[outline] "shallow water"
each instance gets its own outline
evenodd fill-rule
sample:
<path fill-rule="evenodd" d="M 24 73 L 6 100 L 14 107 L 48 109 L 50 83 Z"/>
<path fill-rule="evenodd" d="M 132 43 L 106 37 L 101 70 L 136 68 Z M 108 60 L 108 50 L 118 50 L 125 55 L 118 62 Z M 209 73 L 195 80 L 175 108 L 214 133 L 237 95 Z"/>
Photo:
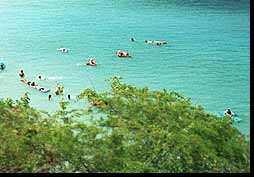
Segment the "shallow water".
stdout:
<path fill-rule="evenodd" d="M 191 98 L 195 104 L 202 104 L 208 112 L 215 113 L 229 107 L 239 114 L 243 121 L 236 125 L 242 132 L 249 133 L 250 111 L 250 41 L 249 0 L 181 0 L 162 0 L 158 1 L 148 0 L 64 0 L 60 3 L 56 0 L 25 0 L 0 0 L 0 56 L 7 66 L 6 70 L 0 73 L 0 98 L 10 97 L 18 98 L 28 91 L 30 92 L 32 105 L 41 109 L 54 110 L 60 98 L 53 97 L 54 101 L 49 103 L 47 100 L 47 96 L 20 83 L 17 73 L 20 69 L 24 69 L 26 74 L 30 80 L 36 80 L 36 75 L 41 74 L 48 77 L 63 77 L 57 81 L 65 87 L 66 94 L 70 93 L 73 97 L 86 87 L 95 87 L 99 92 L 109 88 L 109 83 L 104 80 L 114 76 L 121 76 L 125 82 L 139 86 L 148 86 L 153 89 L 160 89 L 165 88 L 177 91 Z M 169 41 L 169 45 L 159 47 L 145 44 L 144 39 L 164 40 Z M 129 51 L 133 58 L 129 60 L 119 59 L 115 56 L 115 51 L 119 49 Z M 97 67 L 78 66 L 83 63 L 91 56 L 94 56 L 100 65 Z M 47 81 L 37 81 L 42 85 L 53 90 L 57 82 Z M 70 53 L 64 54 L 56 51 L 61 45 L 71 49 Z M 136 42 L 129 42 L 131 37 L 136 38 Z"/>

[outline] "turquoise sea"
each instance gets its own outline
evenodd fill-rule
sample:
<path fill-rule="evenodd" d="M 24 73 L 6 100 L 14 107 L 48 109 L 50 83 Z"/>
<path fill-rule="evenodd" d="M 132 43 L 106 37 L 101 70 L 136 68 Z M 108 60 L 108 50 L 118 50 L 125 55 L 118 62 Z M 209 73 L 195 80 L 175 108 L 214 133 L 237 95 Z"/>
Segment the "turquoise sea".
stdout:
<path fill-rule="evenodd" d="M 203 105 L 207 111 L 215 114 L 229 107 L 240 115 L 243 121 L 236 125 L 241 131 L 248 134 L 250 129 L 250 21 L 249 0 L 61 0 L 0 0 L 0 60 L 4 61 L 7 66 L 6 70 L 0 73 L 0 98 L 12 97 L 18 98 L 28 91 L 31 96 L 31 104 L 36 107 L 50 111 L 55 109 L 60 98 L 53 97 L 53 102 L 47 102 L 47 95 L 34 90 L 19 82 L 18 71 L 23 68 L 28 79 L 36 81 L 41 85 L 54 90 L 56 83 L 52 81 L 37 81 L 36 77 L 40 74 L 47 77 L 60 77 L 58 82 L 65 87 L 65 92 L 73 97 L 85 88 L 93 87 L 98 91 L 103 91 L 109 88 L 109 83 L 105 80 L 113 76 L 121 76 L 123 81 L 140 87 L 148 86 L 152 89 L 167 89 L 177 91 L 192 99 L 193 103 Z M 132 59 L 120 59 L 115 56 L 115 51 L 120 50 L 128 50 L 133 57 Z M 169 41 L 168 45 L 158 47 L 144 43 L 145 39 Z M 78 66 L 92 56 L 96 58 L 99 65 L 96 67 Z M 71 48 L 70 53 L 64 54 L 55 50 L 61 46 Z M 130 42 L 131 37 L 135 38 L 137 42 Z"/>

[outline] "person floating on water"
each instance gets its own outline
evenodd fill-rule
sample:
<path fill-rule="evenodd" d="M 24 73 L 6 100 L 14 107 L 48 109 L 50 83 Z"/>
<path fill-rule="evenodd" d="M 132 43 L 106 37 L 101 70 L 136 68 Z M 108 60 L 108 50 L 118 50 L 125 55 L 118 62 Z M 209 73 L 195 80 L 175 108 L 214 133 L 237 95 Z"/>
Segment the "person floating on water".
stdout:
<path fill-rule="evenodd" d="M 90 58 L 86 65 L 95 66 L 97 65 L 96 60 L 94 58 Z"/>
<path fill-rule="evenodd" d="M 46 89 L 44 87 L 36 86 L 36 88 L 40 91 L 44 91 Z"/>
<path fill-rule="evenodd" d="M 152 40 L 145 40 L 145 43 L 148 43 L 151 44 L 155 42 Z"/>
<path fill-rule="evenodd" d="M 23 78 L 25 77 L 25 74 L 23 70 L 20 70 L 19 75 L 22 79 Z"/>
<path fill-rule="evenodd" d="M 235 116 L 235 113 L 232 112 L 230 108 L 229 108 L 225 110 L 224 113 L 226 115 L 231 116 L 229 117 Z"/>
<path fill-rule="evenodd" d="M 38 76 L 38 80 L 45 80 L 47 78 L 45 78 L 40 75 Z"/>
<path fill-rule="evenodd" d="M 71 101 L 71 97 L 69 93 L 67 97 L 69 101 L 70 99 Z"/>
<path fill-rule="evenodd" d="M 145 40 L 145 43 L 157 45 L 157 46 L 164 45 L 168 43 L 167 41 L 159 41 L 149 40 Z"/>
<path fill-rule="evenodd" d="M 4 63 L 0 63 L 0 70 L 4 70 L 5 68 L 5 64 Z"/>
<path fill-rule="evenodd" d="M 48 100 L 51 101 L 52 100 L 52 96 L 51 93 L 48 97 Z"/>
<path fill-rule="evenodd" d="M 63 53 L 68 53 L 70 49 L 69 48 L 65 48 L 61 47 L 62 48 L 58 48 L 57 50 L 62 52 Z"/>
<path fill-rule="evenodd" d="M 117 56 L 120 57 L 131 57 L 128 51 L 122 51 L 118 50 L 116 53 Z"/>
<path fill-rule="evenodd" d="M 35 87 L 33 86 L 37 86 L 38 85 L 34 82 L 32 82 L 31 85 L 31 86 Z"/>

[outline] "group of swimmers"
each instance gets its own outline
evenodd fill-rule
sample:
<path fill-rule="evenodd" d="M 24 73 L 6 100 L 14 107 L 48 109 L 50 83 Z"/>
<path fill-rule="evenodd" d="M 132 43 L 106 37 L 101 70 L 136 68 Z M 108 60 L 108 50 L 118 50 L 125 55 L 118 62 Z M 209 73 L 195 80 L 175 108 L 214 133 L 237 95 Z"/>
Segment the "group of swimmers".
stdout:
<path fill-rule="evenodd" d="M 154 44 L 158 46 L 165 44 L 167 44 L 167 42 L 165 41 L 159 41 L 149 40 L 145 40 L 145 43 Z M 131 57 L 128 51 L 122 51 L 118 50 L 116 53 L 117 56 L 120 57 Z M 93 66 L 97 66 L 97 63 L 95 59 L 94 58 L 90 58 L 87 62 L 86 65 Z M 58 50 L 64 52 L 62 53 L 66 53 L 70 50 L 66 48 L 60 48 L 56 50 Z M 133 38 L 133 37 L 129 39 L 133 42 L 137 41 Z"/>
<path fill-rule="evenodd" d="M 53 95 L 49 94 L 48 99 L 50 101 L 52 101 L 52 96 Z M 71 100 L 71 97 L 69 93 L 67 96 L 68 101 L 69 100 Z"/>
<path fill-rule="evenodd" d="M 34 82 L 29 81 L 26 83 L 30 86 L 35 87 L 39 85 Z"/>
<path fill-rule="evenodd" d="M 116 53 L 117 56 L 120 57 L 131 57 L 128 51 L 124 52 L 126 51 L 122 51 L 118 50 Z"/>
<path fill-rule="evenodd" d="M 152 44 L 153 44 L 158 46 L 163 45 L 168 43 L 165 41 L 159 41 L 149 40 L 145 40 L 145 43 Z M 117 56 L 120 57 L 131 57 L 128 51 L 125 52 L 123 51 L 118 50 L 116 53 Z M 133 42 L 137 41 L 133 38 L 129 39 Z"/>
<path fill-rule="evenodd" d="M 22 80 L 21 81 L 21 82 L 27 84 L 27 85 L 40 91 L 46 93 L 50 91 L 51 90 L 46 90 L 45 88 L 40 86 L 34 82 L 29 81 L 29 80 L 24 79 Z"/>
<path fill-rule="evenodd" d="M 165 41 L 161 41 L 145 40 L 145 43 L 152 44 L 159 46 L 168 43 Z M 44 88 L 39 86 L 39 85 L 34 82 L 27 81 L 23 81 L 25 82 L 30 86 L 35 88 L 41 91 L 45 89 Z M 129 54 L 129 52 L 125 52 L 118 50 L 116 53 L 117 56 L 120 57 L 131 57 Z M 62 86 L 58 85 L 57 86 L 55 92 L 56 95 L 62 95 L 64 91 L 64 89 Z M 234 112 L 232 112 L 230 108 L 229 108 L 224 111 L 224 115 L 232 117 L 236 115 Z M 86 65 L 95 66 L 97 65 L 95 58 L 91 58 L 87 61 Z M 22 78 L 25 78 L 25 75 L 24 70 L 20 70 L 19 72 L 19 76 Z M 0 69 L 2 69 L 2 71 L 5 67 L 5 65 L 1 63 L 0 65 Z M 61 48 L 61 51 L 63 52 L 67 52 L 70 50 L 64 49 L 66 48 Z M 52 100 L 52 96 L 51 93 L 48 97 L 48 100 L 50 101 Z M 40 80 L 44 80 L 46 79 L 39 75 L 38 78 Z M 71 97 L 69 93 L 67 96 L 68 100 L 71 100 Z M 133 42 L 137 41 L 133 38 L 129 39 Z M 97 103 L 93 103 L 96 105 L 97 105 Z"/>
<path fill-rule="evenodd" d="M 44 91 L 45 89 L 45 88 L 38 85 L 37 83 L 33 82 L 27 80 L 23 80 L 23 82 L 30 86 L 35 88 L 39 90 L 40 91 Z M 55 90 L 55 94 L 58 95 L 63 95 L 64 89 L 64 87 L 59 85 L 58 84 Z M 24 79 L 25 77 L 25 75 L 24 70 L 20 70 L 18 75 L 20 75 L 18 76 Z M 46 78 L 43 78 L 40 74 L 38 77 L 39 80 L 43 80 Z M 48 97 L 48 100 L 50 101 L 52 100 L 52 96 L 51 93 Z M 67 96 L 68 100 L 71 100 L 71 97 L 69 93 Z"/>
<path fill-rule="evenodd" d="M 145 43 L 152 44 L 156 45 L 157 46 L 163 45 L 169 43 L 165 41 L 159 41 L 149 40 L 145 40 Z M 116 53 L 117 56 L 120 57 L 131 57 L 128 51 L 125 52 L 123 51 L 118 50 Z M 137 41 L 133 38 L 133 37 L 129 39 L 133 42 Z"/>
<path fill-rule="evenodd" d="M 23 82 L 28 84 L 28 85 L 37 89 L 41 91 L 45 90 L 44 89 L 44 88 L 39 86 L 39 85 L 34 82 L 28 81 L 29 80 L 23 80 Z M 118 50 L 116 53 L 117 56 L 120 57 L 131 57 L 128 51 L 122 51 Z M 145 40 L 146 43 L 149 43 L 157 45 L 167 44 L 167 42 L 165 41 L 157 41 Z M 58 85 L 57 86 L 55 92 L 56 95 L 62 95 L 64 91 L 64 88 L 62 86 Z M 91 58 L 87 61 L 86 65 L 92 66 L 96 66 L 97 64 L 95 58 Z M 25 75 L 24 70 L 20 70 L 18 74 L 20 75 L 18 76 L 24 79 L 25 77 Z M 69 49 L 65 48 L 60 48 L 56 50 L 63 52 L 64 53 L 68 53 Z M 39 75 L 38 78 L 38 80 L 44 80 L 46 79 Z M 1 64 L 0 66 L 0 70 L 1 68 L 3 70 L 5 66 Z M 52 100 L 52 95 L 49 95 L 48 99 L 51 100 Z M 129 39 L 133 42 L 137 41 L 133 38 Z M 67 95 L 69 96 L 67 96 L 69 100 L 71 99 L 70 94 Z"/>

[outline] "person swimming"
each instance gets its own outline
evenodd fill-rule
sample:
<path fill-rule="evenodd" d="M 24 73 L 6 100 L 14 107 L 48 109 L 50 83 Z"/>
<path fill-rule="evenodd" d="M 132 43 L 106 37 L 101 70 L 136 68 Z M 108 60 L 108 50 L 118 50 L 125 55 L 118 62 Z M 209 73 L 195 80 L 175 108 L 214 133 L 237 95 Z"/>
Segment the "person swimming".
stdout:
<path fill-rule="evenodd" d="M 118 50 L 116 53 L 117 56 L 120 57 L 131 57 L 128 51 L 122 51 Z"/>
<path fill-rule="evenodd" d="M 157 41 L 153 43 L 156 43 L 154 44 L 158 46 L 163 45 L 168 43 L 165 41 Z"/>
<path fill-rule="evenodd" d="M 145 43 L 151 44 L 155 42 L 152 40 L 145 40 Z"/>
<path fill-rule="evenodd" d="M 52 100 L 52 96 L 51 93 L 48 97 L 48 100 L 51 101 Z"/>
<path fill-rule="evenodd" d="M 135 39 L 133 38 L 130 39 L 132 40 L 130 41 L 135 42 Z"/>
<path fill-rule="evenodd" d="M 97 64 L 95 59 L 94 58 L 90 58 L 88 62 L 87 61 L 87 65 L 94 66 L 98 65 Z"/>
<path fill-rule="evenodd" d="M 32 81 L 31 86 L 36 86 L 35 82 L 33 82 Z"/>
<path fill-rule="evenodd" d="M 5 64 L 4 63 L 0 63 L 0 70 L 4 70 L 5 68 Z"/>
<path fill-rule="evenodd" d="M 38 85 L 36 85 L 35 88 L 40 91 L 44 91 L 45 89 L 45 88 Z"/>
<path fill-rule="evenodd" d="M 38 80 L 45 80 L 47 78 L 45 78 L 40 75 L 36 78 L 38 78 Z"/>
<path fill-rule="evenodd" d="M 69 48 L 65 48 L 61 47 L 62 48 L 58 48 L 57 50 L 62 52 L 63 53 L 68 53 L 70 49 Z"/>
<path fill-rule="evenodd" d="M 229 108 L 225 110 L 224 113 L 226 115 L 230 116 L 234 116 L 236 114 L 232 112 L 230 108 Z"/>
<path fill-rule="evenodd" d="M 23 70 L 20 70 L 19 75 L 22 79 L 23 78 L 25 77 L 25 74 Z"/>
<path fill-rule="evenodd" d="M 67 97 L 69 101 L 70 99 L 71 101 L 71 97 L 69 93 Z"/>
<path fill-rule="evenodd" d="M 122 55 L 126 57 L 129 57 L 129 52 L 122 52 Z"/>
<path fill-rule="evenodd" d="M 152 44 L 159 46 L 169 43 L 166 41 L 159 41 L 149 40 L 145 40 L 145 43 Z"/>

